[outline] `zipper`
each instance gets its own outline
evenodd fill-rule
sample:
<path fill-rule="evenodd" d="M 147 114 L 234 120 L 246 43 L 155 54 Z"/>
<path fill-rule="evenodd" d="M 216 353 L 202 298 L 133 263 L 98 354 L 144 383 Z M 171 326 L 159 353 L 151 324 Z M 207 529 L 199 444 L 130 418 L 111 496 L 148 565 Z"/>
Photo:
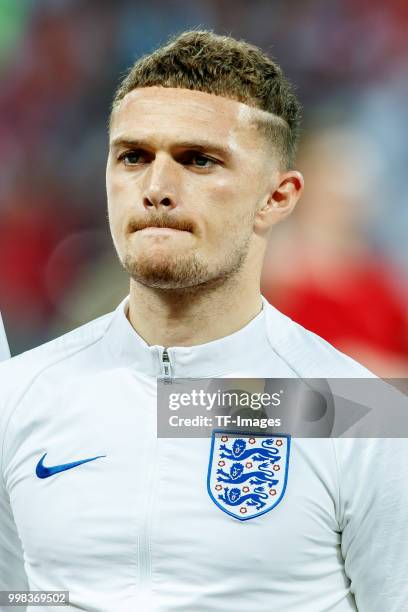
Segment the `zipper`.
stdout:
<path fill-rule="evenodd" d="M 140 530 L 138 538 L 138 581 L 137 604 L 138 609 L 145 610 L 151 610 L 153 598 L 152 587 L 152 548 L 153 512 L 156 506 L 155 501 L 157 494 L 157 486 L 158 480 L 157 476 L 158 466 L 158 443 L 157 439 L 152 439 L 152 443 L 149 447 L 148 452 L 149 462 L 148 460 L 143 483 L 146 493 L 143 497 L 141 509 L 141 517 Z"/>
<path fill-rule="evenodd" d="M 161 362 L 162 364 L 162 372 L 165 385 L 166 384 L 170 384 L 172 383 L 171 372 L 171 364 L 170 359 L 167 348 L 164 348 L 163 350 Z"/>

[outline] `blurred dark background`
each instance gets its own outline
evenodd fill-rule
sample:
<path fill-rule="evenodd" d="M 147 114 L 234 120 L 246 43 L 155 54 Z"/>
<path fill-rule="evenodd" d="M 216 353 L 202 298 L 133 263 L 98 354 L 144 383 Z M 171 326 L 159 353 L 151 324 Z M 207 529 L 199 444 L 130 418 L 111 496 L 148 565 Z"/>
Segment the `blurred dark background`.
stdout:
<path fill-rule="evenodd" d="M 406 129 L 408 122 L 408 3 L 404 0 L 385 3 L 375 0 L 218 0 L 194 3 L 183 0 L 108 0 L 2 0 L 0 4 L 0 305 L 13 355 L 20 353 L 114 308 L 127 292 L 128 281 L 116 258 L 107 226 L 104 177 L 107 148 L 106 124 L 112 95 L 123 73 L 139 55 L 166 41 L 169 34 L 200 26 L 250 41 L 276 57 L 297 90 L 304 107 L 304 132 L 297 166 L 305 173 L 306 192 L 291 219 L 277 229 L 271 240 L 263 277 L 263 293 L 275 306 L 383 376 L 407 376 L 408 372 L 408 200 L 406 183 L 408 152 Z"/>

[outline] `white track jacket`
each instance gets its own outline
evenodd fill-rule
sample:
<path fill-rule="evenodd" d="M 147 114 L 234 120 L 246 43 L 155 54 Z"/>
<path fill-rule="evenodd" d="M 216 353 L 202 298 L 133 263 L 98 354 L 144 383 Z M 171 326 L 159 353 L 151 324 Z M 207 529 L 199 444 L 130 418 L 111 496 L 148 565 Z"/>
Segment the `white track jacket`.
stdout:
<path fill-rule="evenodd" d="M 10 358 L 10 354 L 7 340 L 6 336 L 2 319 L 1 312 L 0 315 L 0 361 Z"/>
<path fill-rule="evenodd" d="M 239 520 L 221 509 L 208 494 L 207 481 L 211 439 L 156 438 L 156 381 L 164 373 L 163 346 L 148 346 L 126 319 L 127 297 L 115 311 L 59 338 L 0 364 L 0 590 L 69 590 L 71 610 L 103 612 L 317 612 L 402 612 L 408 609 L 408 448 L 404 439 L 292 439 L 285 494 L 273 509 L 249 520 Z M 263 310 L 247 325 L 232 335 L 198 346 L 168 348 L 171 377 L 280 377 L 370 377 L 367 370 L 276 310 L 263 297 Z M 58 471 L 58 467 L 77 462 L 76 466 Z M 47 610 L 64 610 L 60 607 L 36 608 Z"/>

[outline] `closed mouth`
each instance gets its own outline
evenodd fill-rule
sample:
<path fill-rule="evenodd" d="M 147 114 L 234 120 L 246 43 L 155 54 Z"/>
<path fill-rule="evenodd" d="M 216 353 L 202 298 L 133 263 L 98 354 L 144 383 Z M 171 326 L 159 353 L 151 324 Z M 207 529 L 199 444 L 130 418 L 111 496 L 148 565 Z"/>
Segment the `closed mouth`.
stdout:
<path fill-rule="evenodd" d="M 153 226 L 149 226 L 137 231 L 142 232 L 152 231 L 165 233 L 172 232 L 183 232 L 187 230 L 181 230 L 176 228 L 162 227 Z"/>

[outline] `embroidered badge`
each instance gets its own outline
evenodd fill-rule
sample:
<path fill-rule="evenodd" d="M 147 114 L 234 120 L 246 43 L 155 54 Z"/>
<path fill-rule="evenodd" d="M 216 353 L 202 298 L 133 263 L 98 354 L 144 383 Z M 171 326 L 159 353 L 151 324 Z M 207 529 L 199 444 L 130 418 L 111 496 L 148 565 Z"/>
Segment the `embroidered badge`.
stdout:
<path fill-rule="evenodd" d="M 287 484 L 290 447 L 290 436 L 285 434 L 274 437 L 260 434 L 244 434 L 236 432 L 214 431 L 212 435 L 212 440 L 208 473 L 208 492 L 215 504 L 226 513 L 240 520 L 248 520 L 261 515 L 273 509 L 283 498 Z"/>

